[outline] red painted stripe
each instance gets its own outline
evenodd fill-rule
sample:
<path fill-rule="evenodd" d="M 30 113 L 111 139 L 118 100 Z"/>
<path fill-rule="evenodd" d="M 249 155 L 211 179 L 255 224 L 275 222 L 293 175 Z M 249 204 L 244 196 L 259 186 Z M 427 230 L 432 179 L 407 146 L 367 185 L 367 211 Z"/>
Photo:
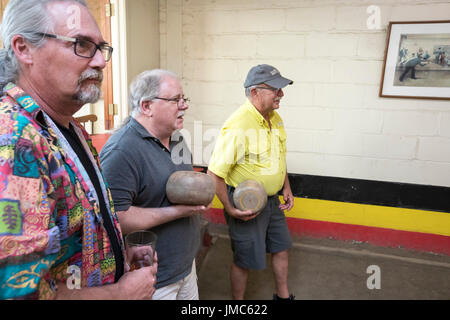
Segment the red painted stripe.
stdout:
<path fill-rule="evenodd" d="M 226 221 L 224 217 L 223 210 L 223 209 L 214 208 L 210 208 L 204 215 L 204 218 L 208 220 L 209 222 L 219 224 L 226 224 Z"/>
<path fill-rule="evenodd" d="M 374 245 L 389 247 L 401 247 L 421 251 L 428 251 L 450 255 L 450 237 L 440 235 L 414 232 L 390 229 L 363 226 L 310 220 L 293 218 L 287 218 L 289 227 L 292 233 L 298 235 L 306 235 L 316 237 L 331 237 L 340 240 L 353 240 L 371 243 Z"/>
<path fill-rule="evenodd" d="M 310 220 L 295 218 L 287 218 L 289 228 L 292 234 L 299 236 L 308 236 L 320 238 L 330 237 L 340 240 L 352 240 L 366 242 L 375 245 L 389 247 L 401 247 L 414 250 L 431 252 L 450 255 L 450 237 L 446 236 L 382 228 L 371 227 L 356 225 Z M 226 224 L 222 209 L 211 208 L 205 215 L 205 218 L 212 223 Z"/>

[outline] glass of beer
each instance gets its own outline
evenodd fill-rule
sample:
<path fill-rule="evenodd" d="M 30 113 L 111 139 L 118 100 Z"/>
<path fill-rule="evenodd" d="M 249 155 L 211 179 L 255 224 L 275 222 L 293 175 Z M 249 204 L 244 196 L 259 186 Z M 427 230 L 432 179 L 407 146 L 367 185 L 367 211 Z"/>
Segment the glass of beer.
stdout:
<path fill-rule="evenodd" d="M 155 250 L 156 246 L 157 236 L 154 232 L 148 231 L 138 231 L 127 234 L 125 238 L 127 257 L 129 263 L 131 268 L 131 271 L 143 267 L 152 266 L 155 254 Z"/>

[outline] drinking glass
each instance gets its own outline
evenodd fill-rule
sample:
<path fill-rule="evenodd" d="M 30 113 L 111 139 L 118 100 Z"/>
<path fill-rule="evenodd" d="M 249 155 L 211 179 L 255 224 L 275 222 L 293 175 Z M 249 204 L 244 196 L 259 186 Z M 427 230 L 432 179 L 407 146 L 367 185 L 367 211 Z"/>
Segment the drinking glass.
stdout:
<path fill-rule="evenodd" d="M 154 232 L 148 231 L 137 231 L 126 235 L 125 240 L 126 245 L 127 257 L 131 267 L 131 271 L 142 267 L 151 266 L 154 260 L 157 236 Z"/>

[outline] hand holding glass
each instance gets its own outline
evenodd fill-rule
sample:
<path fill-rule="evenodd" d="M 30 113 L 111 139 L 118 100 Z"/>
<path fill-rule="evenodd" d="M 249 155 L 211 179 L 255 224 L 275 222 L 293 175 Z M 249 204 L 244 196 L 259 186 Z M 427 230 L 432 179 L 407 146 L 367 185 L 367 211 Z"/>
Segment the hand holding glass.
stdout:
<path fill-rule="evenodd" d="M 131 266 L 131 270 L 138 269 L 142 267 L 152 266 L 154 260 L 157 237 L 157 235 L 150 231 L 137 231 L 129 234 L 125 237 L 127 255 L 127 259 Z"/>

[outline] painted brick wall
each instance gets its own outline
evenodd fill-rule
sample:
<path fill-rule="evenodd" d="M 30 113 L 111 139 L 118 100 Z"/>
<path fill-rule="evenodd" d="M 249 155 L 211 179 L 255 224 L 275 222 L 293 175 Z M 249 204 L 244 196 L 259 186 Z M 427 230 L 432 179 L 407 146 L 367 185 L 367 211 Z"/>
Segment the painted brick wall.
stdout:
<path fill-rule="evenodd" d="M 161 66 L 181 74 L 185 94 L 191 98 L 190 108 L 185 118 L 185 133 L 191 141 L 195 164 L 207 164 L 216 134 L 225 120 L 245 99 L 243 85 L 246 74 L 252 66 L 261 63 L 272 64 L 295 83 L 284 90 L 285 94 L 279 111 L 284 120 L 288 136 L 288 171 L 298 173 L 446 186 L 450 186 L 450 101 L 444 101 L 378 98 L 383 62 L 388 21 L 450 20 L 450 1 L 381 0 L 377 1 L 281 0 L 160 0 L 161 38 Z M 380 9 L 380 29 L 369 29 L 366 22 L 373 12 L 367 12 L 368 7 L 373 5 Z"/>

